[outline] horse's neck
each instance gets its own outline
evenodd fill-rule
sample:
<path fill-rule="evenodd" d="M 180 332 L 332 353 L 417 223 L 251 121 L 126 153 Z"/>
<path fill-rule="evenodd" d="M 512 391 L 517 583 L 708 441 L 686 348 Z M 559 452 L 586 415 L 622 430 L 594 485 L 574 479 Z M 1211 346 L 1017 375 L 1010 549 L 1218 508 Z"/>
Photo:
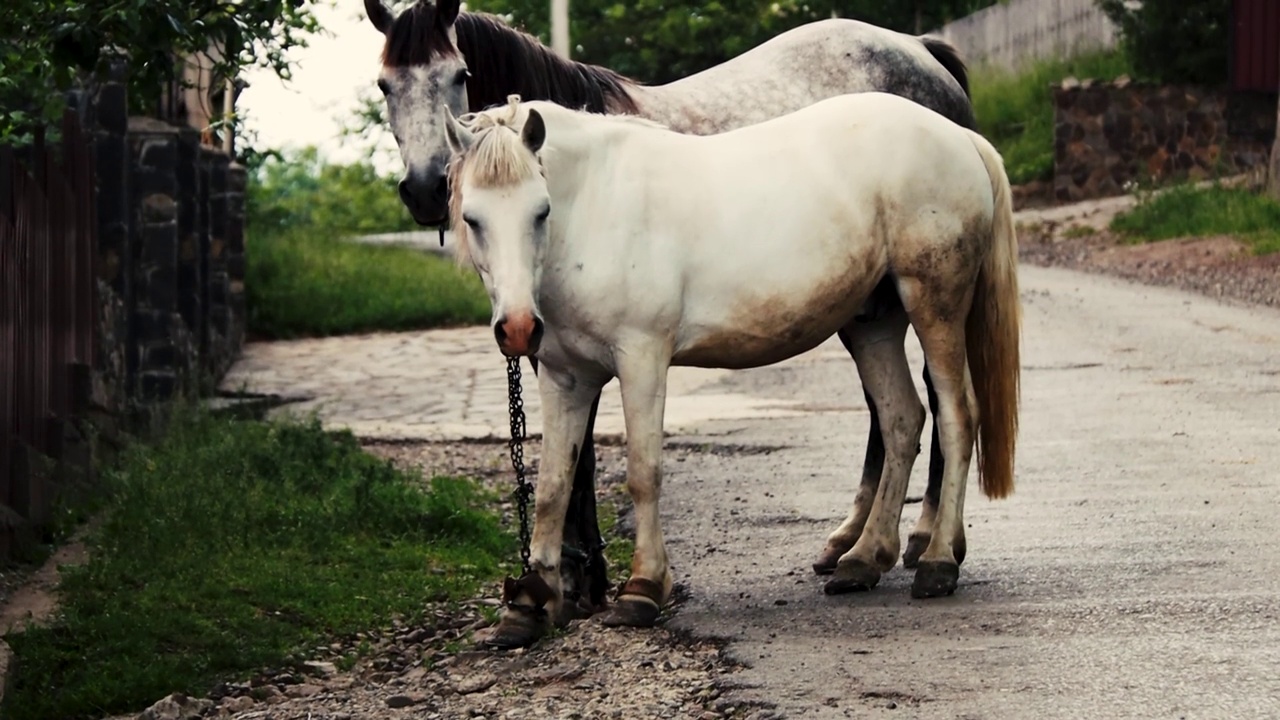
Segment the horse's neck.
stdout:
<path fill-rule="evenodd" d="M 471 111 L 478 112 L 496 105 L 505 104 L 509 95 L 518 93 L 523 101 L 542 100 L 573 107 L 584 106 L 582 95 L 582 78 L 591 77 L 603 68 L 560 58 L 553 50 L 535 42 L 527 42 L 521 33 L 500 23 L 489 23 L 475 14 L 463 13 L 458 18 L 457 47 L 465 59 L 474 82 L 468 82 L 468 98 Z M 482 48 L 485 34 L 500 36 L 502 43 L 495 42 L 492 47 Z M 502 52 L 500 48 L 517 48 L 532 55 L 523 58 Z M 626 92 L 634 94 L 642 87 L 627 81 Z M 624 109 L 609 107 L 605 111 L 616 112 Z"/>

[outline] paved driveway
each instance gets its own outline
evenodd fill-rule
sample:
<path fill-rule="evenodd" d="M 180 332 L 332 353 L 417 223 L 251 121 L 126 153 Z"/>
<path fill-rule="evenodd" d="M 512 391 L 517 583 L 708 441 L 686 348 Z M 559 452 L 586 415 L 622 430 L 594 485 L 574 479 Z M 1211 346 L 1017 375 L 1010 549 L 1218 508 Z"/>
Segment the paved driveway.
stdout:
<path fill-rule="evenodd" d="M 872 593 L 828 598 L 807 566 L 851 501 L 868 421 L 853 367 L 834 342 L 785 364 L 744 372 L 681 371 L 673 376 L 670 429 L 684 439 L 739 448 L 667 466 L 662 509 L 673 564 L 692 596 L 672 621 L 680 628 L 730 637 L 729 651 L 749 664 L 740 694 L 776 703 L 789 717 L 1010 718 L 1280 718 L 1280 555 L 1273 544 L 1280 525 L 1280 312 L 1223 306 L 1209 299 L 1092 276 L 1023 266 L 1022 281 L 1025 308 L 1023 402 L 1016 494 L 1006 501 L 988 502 L 970 485 L 967 519 L 969 553 L 956 596 L 924 602 L 909 600 L 910 574 L 898 567 Z M 265 391 L 309 394 L 331 422 L 368 434 L 433 438 L 501 436 L 506 428 L 503 365 L 484 329 L 253 346 L 233 377 Z M 618 431 L 616 384 L 608 389 L 601 431 Z M 921 493 L 925 462 L 917 462 L 911 494 Z M 904 513 L 904 536 L 920 506 Z"/>

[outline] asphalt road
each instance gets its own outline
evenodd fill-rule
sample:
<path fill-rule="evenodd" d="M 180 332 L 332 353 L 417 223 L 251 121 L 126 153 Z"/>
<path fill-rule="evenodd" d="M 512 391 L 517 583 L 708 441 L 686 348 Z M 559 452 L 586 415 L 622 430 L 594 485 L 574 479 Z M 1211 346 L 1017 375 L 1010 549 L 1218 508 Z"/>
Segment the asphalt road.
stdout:
<path fill-rule="evenodd" d="M 828 597 L 808 566 L 852 501 L 868 424 L 852 362 L 830 347 L 785 364 L 727 375 L 713 391 L 806 402 L 814 411 L 797 417 L 709 422 L 668 442 L 708 443 L 696 462 L 667 462 L 662 511 L 676 577 L 692 591 L 671 622 L 676 628 L 731 638 L 730 653 L 751 665 L 741 673 L 743 697 L 765 700 L 795 718 L 1280 718 L 1280 554 L 1276 547 L 1280 501 L 1280 312 L 1227 306 L 1198 296 L 1062 271 L 1024 266 L 1023 401 L 1015 496 L 988 502 L 970 479 L 966 518 L 969 552 L 955 596 L 923 602 L 909 599 L 911 574 L 898 565 L 872 593 Z M 914 471 L 910 496 L 922 494 L 928 445 Z M 920 509 L 908 504 L 902 524 L 903 540 Z"/>

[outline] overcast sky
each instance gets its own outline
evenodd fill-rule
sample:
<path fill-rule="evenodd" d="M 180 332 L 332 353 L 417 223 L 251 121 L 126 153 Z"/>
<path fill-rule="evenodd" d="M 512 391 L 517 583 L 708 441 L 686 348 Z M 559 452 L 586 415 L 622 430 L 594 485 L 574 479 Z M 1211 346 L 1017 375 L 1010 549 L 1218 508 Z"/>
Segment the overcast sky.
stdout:
<path fill-rule="evenodd" d="M 382 38 L 365 17 L 362 0 L 329 0 L 313 5 L 315 15 L 329 34 L 309 38 L 310 47 L 295 50 L 289 55 L 297 61 L 292 80 L 286 85 L 269 71 L 257 70 L 244 73 L 250 85 L 240 96 L 237 109 L 247 114 L 246 124 L 258 132 L 260 146 L 278 148 L 316 145 L 325 156 L 346 163 L 356 158 L 356 149 L 342 146 L 338 136 L 341 117 L 349 114 L 361 89 L 373 87 L 378 72 Z M 390 163 L 378 162 L 384 168 L 396 173 L 402 169 L 398 157 L 394 155 Z M 382 147 L 395 148 L 394 140 L 385 132 Z"/>

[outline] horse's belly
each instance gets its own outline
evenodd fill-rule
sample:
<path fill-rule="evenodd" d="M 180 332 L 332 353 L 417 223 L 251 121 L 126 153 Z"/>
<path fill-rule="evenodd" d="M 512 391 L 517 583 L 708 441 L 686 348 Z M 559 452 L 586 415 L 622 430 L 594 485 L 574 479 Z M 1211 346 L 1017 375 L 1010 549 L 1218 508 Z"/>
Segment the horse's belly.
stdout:
<path fill-rule="evenodd" d="M 731 302 L 726 302 L 716 310 L 711 303 L 699 303 L 699 297 L 686 298 L 686 311 L 672 361 L 674 365 L 740 369 L 772 364 L 813 349 L 853 319 L 883 273 L 883 268 L 859 264 L 840 276 L 823 282 L 800 284 L 792 292 L 776 287 L 770 292 L 742 293 Z"/>

